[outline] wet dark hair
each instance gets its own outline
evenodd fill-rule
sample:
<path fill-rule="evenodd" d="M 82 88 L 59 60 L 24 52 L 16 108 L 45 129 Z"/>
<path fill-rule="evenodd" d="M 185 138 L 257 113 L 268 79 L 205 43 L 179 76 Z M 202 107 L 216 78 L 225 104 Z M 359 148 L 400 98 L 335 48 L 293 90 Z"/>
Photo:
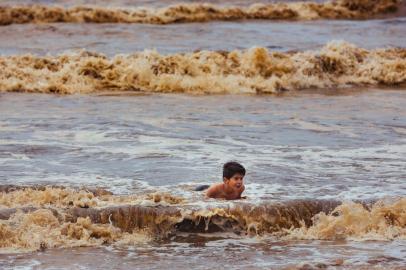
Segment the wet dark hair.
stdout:
<path fill-rule="evenodd" d="M 228 162 L 223 165 L 223 177 L 227 178 L 228 179 L 232 178 L 237 173 L 242 175 L 245 176 L 246 171 L 244 167 L 240 164 L 238 162 L 230 161 L 232 162 Z"/>

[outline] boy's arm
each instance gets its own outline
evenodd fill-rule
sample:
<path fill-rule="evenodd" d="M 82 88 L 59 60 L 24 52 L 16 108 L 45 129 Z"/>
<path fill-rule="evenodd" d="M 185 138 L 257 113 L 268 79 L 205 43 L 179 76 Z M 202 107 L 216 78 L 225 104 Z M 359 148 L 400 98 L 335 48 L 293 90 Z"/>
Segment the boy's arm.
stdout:
<path fill-rule="evenodd" d="M 245 189 L 245 187 L 243 184 L 241 191 L 241 192 L 239 196 L 239 198 L 244 199 L 248 198 L 245 196 L 241 196 Z"/>

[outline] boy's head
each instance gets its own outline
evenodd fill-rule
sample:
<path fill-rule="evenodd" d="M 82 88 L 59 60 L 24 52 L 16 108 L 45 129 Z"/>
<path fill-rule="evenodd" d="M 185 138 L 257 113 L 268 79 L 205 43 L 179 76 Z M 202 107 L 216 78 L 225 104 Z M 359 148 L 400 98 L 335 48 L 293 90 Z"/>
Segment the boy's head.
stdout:
<path fill-rule="evenodd" d="M 246 171 L 244 167 L 240 164 L 236 162 L 228 162 L 223 165 L 223 179 L 224 183 L 234 188 L 240 189 L 243 185 L 243 179 L 245 175 Z"/>

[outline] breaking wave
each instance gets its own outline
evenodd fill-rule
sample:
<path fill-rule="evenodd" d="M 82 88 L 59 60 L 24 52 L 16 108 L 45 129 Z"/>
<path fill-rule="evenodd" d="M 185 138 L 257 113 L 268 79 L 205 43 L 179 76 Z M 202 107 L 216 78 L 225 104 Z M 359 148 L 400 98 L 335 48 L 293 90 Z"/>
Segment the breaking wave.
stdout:
<path fill-rule="evenodd" d="M 406 48 L 394 48 L 367 50 L 345 42 L 331 42 L 317 51 L 291 52 L 269 52 L 266 48 L 257 47 L 242 51 L 201 51 L 168 55 L 163 55 L 151 49 L 128 55 L 119 55 L 109 58 L 101 54 L 88 52 L 67 53 L 57 56 L 47 56 L 21 55 L 0 57 L 0 91 L 15 91 L 69 94 L 108 91 L 173 92 L 197 94 L 236 93 L 278 93 L 283 91 L 315 88 L 319 89 L 369 85 L 398 85 L 406 82 Z"/>
<path fill-rule="evenodd" d="M 6 6 L 0 7 L 0 25 L 19 23 L 36 23 L 73 22 L 81 23 L 85 22 L 100 23 L 136 23 L 165 24 L 185 22 L 204 22 L 218 20 L 264 19 L 271 20 L 303 20 L 326 19 L 367 19 L 382 14 L 395 12 L 401 4 L 402 0 L 337 0 L 323 3 L 309 2 L 299 2 L 264 4 L 255 4 L 248 7 L 231 6 L 231 7 L 218 6 L 210 4 L 180 4 L 158 9 L 144 8 L 108 8 L 92 6 L 79 6 L 68 8 L 53 6 L 38 5 L 26 6 Z"/>
<path fill-rule="evenodd" d="M 288 238 L 293 239 L 323 239 L 327 240 L 346 239 L 379 240 L 406 239 L 406 197 L 392 202 L 377 202 L 367 209 L 359 203 L 349 202 L 343 204 L 334 209 L 330 214 L 322 213 L 317 214 L 313 219 L 313 225 L 309 227 L 303 226 L 299 228 L 290 230 Z"/>
<path fill-rule="evenodd" d="M 381 240 L 406 239 L 406 198 L 391 199 L 390 201 L 366 202 L 342 202 L 331 200 L 297 200 L 275 203 L 252 204 L 248 202 L 238 201 L 231 203 L 213 204 L 202 202 L 199 207 L 183 198 L 158 193 L 135 196 L 131 195 L 114 195 L 108 192 L 93 192 L 86 189 L 55 187 L 32 188 L 28 187 L 15 187 L 11 189 L 4 189 L 0 196 L 0 248 L 4 250 L 27 251 L 58 247 L 87 246 L 96 246 L 104 244 L 125 245 L 165 238 L 178 232 L 198 233 L 226 232 L 241 235 L 271 235 L 285 239 L 377 239 Z"/>

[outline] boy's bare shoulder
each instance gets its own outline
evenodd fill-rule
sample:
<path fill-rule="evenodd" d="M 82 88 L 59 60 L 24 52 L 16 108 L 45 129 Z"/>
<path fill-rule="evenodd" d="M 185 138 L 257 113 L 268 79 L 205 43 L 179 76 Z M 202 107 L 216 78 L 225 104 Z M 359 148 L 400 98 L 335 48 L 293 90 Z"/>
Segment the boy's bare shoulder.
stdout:
<path fill-rule="evenodd" d="M 221 194 L 222 194 L 222 188 L 223 184 L 222 183 L 218 183 L 210 186 L 206 193 L 206 196 L 210 198 L 215 198 Z"/>

